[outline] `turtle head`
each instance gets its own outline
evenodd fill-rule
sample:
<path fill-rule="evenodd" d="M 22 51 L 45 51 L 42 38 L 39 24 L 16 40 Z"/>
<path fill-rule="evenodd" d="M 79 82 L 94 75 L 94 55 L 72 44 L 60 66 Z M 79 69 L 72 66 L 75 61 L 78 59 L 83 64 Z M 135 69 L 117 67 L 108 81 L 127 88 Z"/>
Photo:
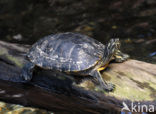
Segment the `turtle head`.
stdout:
<path fill-rule="evenodd" d="M 109 46 L 110 53 L 112 53 L 112 59 L 116 60 L 115 61 L 120 63 L 123 62 L 129 58 L 130 56 L 121 52 L 120 49 L 120 42 L 118 38 L 116 39 L 111 39 L 107 46 L 108 46 L 107 49 Z"/>
<path fill-rule="evenodd" d="M 120 48 L 120 43 L 119 38 L 114 38 L 116 39 L 111 39 L 108 43 L 107 45 L 109 45 L 112 46 L 110 45 L 117 47 L 115 48 Z"/>
<path fill-rule="evenodd" d="M 120 38 L 115 38 L 117 39 L 111 39 L 106 46 L 105 51 L 107 50 L 109 53 L 109 54 L 113 54 L 114 53 L 120 49 L 120 44 L 121 46 L 119 39 Z"/>
<path fill-rule="evenodd" d="M 104 54 L 103 57 L 104 61 L 110 61 L 112 57 L 120 48 L 120 42 L 118 38 L 114 39 L 111 39 L 106 45 L 104 50 Z"/>
<path fill-rule="evenodd" d="M 119 50 L 121 45 L 119 39 L 120 38 L 115 38 L 117 39 L 111 39 L 110 42 L 113 46 L 114 44 L 114 50 L 115 52 Z"/>

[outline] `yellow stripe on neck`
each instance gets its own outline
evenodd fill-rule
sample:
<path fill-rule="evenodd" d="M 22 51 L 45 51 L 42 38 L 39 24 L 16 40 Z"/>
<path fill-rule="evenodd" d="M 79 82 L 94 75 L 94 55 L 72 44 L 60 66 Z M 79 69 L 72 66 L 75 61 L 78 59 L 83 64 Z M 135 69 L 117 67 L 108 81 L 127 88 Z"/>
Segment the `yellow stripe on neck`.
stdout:
<path fill-rule="evenodd" d="M 108 63 L 103 66 L 97 69 L 99 71 L 101 71 L 105 69 L 108 65 Z"/>

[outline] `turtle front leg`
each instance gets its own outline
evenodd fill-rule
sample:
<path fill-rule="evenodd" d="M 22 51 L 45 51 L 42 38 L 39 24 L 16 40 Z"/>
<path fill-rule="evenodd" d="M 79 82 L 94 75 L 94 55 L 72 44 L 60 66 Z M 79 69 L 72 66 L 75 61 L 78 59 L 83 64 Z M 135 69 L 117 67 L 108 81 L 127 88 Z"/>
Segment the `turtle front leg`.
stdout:
<path fill-rule="evenodd" d="M 109 91 L 113 91 L 115 87 L 115 85 L 110 83 L 108 83 L 104 80 L 103 79 L 99 71 L 98 70 L 94 70 L 96 71 L 93 71 L 91 75 L 96 79 L 97 79 L 98 84 L 100 84 L 100 87 L 106 91 L 109 92 Z M 93 81 L 95 85 L 96 83 L 97 85 L 96 81 Z"/>
<path fill-rule="evenodd" d="M 120 63 L 126 61 L 129 57 L 129 55 L 123 53 L 119 50 L 117 50 L 114 55 L 114 58 L 116 62 Z"/>
<path fill-rule="evenodd" d="M 27 63 L 26 63 L 22 70 L 22 74 L 21 75 L 23 79 L 24 77 L 24 80 L 29 81 L 32 79 L 33 70 L 35 66 L 33 63 L 29 62 Z"/>

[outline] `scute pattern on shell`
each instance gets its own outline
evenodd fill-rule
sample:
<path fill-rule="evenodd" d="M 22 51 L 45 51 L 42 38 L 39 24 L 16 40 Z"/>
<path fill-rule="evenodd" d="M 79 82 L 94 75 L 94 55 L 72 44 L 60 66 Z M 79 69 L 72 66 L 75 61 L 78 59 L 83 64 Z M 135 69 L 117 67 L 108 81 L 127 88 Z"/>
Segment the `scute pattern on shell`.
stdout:
<path fill-rule="evenodd" d="M 66 32 L 68 33 L 61 33 L 47 36 L 34 44 L 27 55 L 27 56 L 30 61 L 38 66 L 48 69 L 50 69 L 62 71 L 79 71 L 88 69 L 93 66 L 101 59 L 100 56 L 102 57 L 103 55 L 105 46 L 101 43 L 96 40 L 85 35 L 83 35 L 76 33 Z"/>

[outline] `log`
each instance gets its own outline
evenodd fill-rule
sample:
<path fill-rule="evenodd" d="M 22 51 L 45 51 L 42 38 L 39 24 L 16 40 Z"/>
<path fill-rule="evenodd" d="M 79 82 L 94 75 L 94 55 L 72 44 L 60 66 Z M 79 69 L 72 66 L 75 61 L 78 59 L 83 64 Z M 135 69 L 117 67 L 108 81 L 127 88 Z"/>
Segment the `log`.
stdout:
<path fill-rule="evenodd" d="M 5 41 L 0 41 L 0 100 L 11 103 L 20 104 L 26 106 L 38 107 L 52 111 L 56 113 L 116 113 L 120 113 L 123 101 L 130 107 L 132 100 L 136 105 L 139 101 L 140 104 L 144 104 L 148 105 L 152 104 L 156 105 L 155 99 L 156 93 L 156 65 L 136 60 L 129 60 L 123 63 L 111 63 L 105 71 L 101 72 L 104 79 L 113 83 L 116 85 L 115 91 L 107 93 L 108 92 L 101 91 L 89 80 L 85 80 L 81 83 L 74 86 L 69 78 L 60 78 L 62 77 L 66 77 L 66 75 L 58 72 L 41 70 L 39 71 L 41 72 L 35 71 L 33 78 L 29 83 L 23 83 L 24 80 L 20 77 L 21 70 L 26 61 L 24 57 L 30 46 L 4 42 Z"/>

